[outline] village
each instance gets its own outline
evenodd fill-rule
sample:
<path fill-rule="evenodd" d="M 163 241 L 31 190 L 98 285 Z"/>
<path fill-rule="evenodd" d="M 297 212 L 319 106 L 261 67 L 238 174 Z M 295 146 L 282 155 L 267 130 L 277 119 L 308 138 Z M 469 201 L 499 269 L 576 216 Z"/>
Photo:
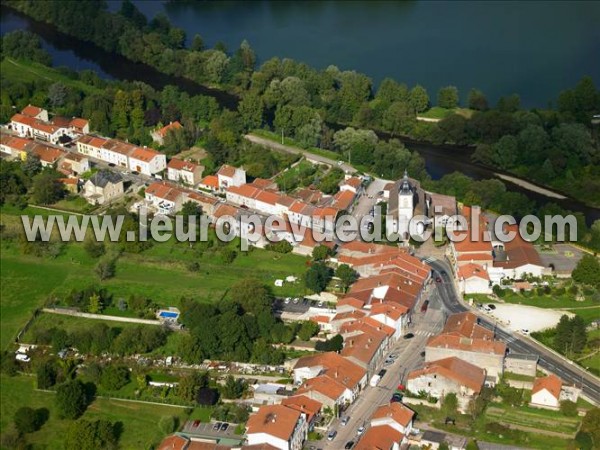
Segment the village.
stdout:
<path fill-rule="evenodd" d="M 600 394 L 590 374 L 582 376 L 583 369 L 569 367 L 571 362 L 534 342 L 529 334 L 556 326 L 562 314 L 556 311 L 523 321 L 527 306 L 502 302 L 501 294 L 533 292 L 561 279 L 568 279 L 579 258 L 554 258 L 518 235 L 510 242 L 501 242 L 491 231 L 495 217 L 474 205 L 460 205 L 454 197 L 426 191 L 407 172 L 397 180 L 384 180 L 346 170 L 334 194 L 329 195 L 309 186 L 282 193 L 274 179 L 248 178 L 244 168 L 224 164 L 209 175 L 199 160 L 169 158 L 159 151 L 91 134 L 87 119 L 50 117 L 45 109 L 30 105 L 14 116 L 2 132 L 0 147 L 3 157 L 23 161 L 38 157 L 43 167 L 53 167 L 65 176 L 59 180 L 71 194 L 81 196 L 92 206 L 100 209 L 123 199 L 127 193 L 139 195 L 126 206 L 135 213 L 143 208 L 153 215 L 176 216 L 188 202 L 193 202 L 214 225 L 224 215 L 239 218 L 251 212 L 262 217 L 261 238 L 252 244 L 264 249 L 274 242 L 288 241 L 294 254 L 311 257 L 317 248 L 327 246 L 326 263 L 334 269 L 346 264 L 356 274 L 346 293 L 318 293 L 310 298 L 279 298 L 278 314 L 284 322 L 309 321 L 318 325 L 318 335 L 311 339 L 325 341 L 339 334 L 344 339 L 340 350 L 316 352 L 288 360 L 272 369 L 290 376 L 291 384 L 255 378 L 247 396 L 237 401 L 252 408 L 241 436 L 232 434 L 223 421 L 206 424 L 191 420 L 162 441 L 158 449 L 252 449 L 353 448 L 358 449 L 467 448 L 470 438 L 426 425 L 418 412 L 422 406 L 447 412 L 446 423 L 453 422 L 456 414 L 475 414 L 481 398 L 499 385 L 521 390 L 524 406 L 558 412 L 563 402 L 599 404 Z M 400 236 L 398 243 L 345 242 L 314 239 L 314 231 L 326 237 L 334 234 L 336 218 L 345 213 L 354 216 L 371 215 L 377 205 L 387 205 L 387 228 Z M 468 228 L 456 230 L 465 238 L 438 246 L 428 241 L 417 247 L 410 236 L 446 226 L 458 215 L 479 223 L 480 235 L 474 237 Z M 152 136 L 158 147 L 169 130 L 183 126 L 177 121 L 153 131 Z M 177 309 L 157 311 L 157 320 L 177 323 Z M 228 371 L 231 363 L 211 362 L 219 370 Z M 233 233 L 240 238 L 249 231 L 239 226 Z M 274 223 L 266 219 L 271 215 L 282 219 Z"/>

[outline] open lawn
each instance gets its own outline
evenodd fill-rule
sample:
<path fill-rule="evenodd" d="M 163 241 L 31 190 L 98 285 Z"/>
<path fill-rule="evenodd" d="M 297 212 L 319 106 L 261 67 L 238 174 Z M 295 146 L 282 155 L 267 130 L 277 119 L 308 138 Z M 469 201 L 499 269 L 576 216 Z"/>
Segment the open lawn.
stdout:
<path fill-rule="evenodd" d="M 0 260 L 1 289 L 0 312 L 2 316 L 2 329 L 1 344 L 3 349 L 13 340 L 19 330 L 28 320 L 35 309 L 41 307 L 49 297 L 60 298 L 74 289 L 78 290 L 93 284 L 106 288 L 117 298 L 126 298 L 131 294 L 146 296 L 161 306 L 177 306 L 182 296 L 203 301 L 217 301 L 225 295 L 228 288 L 243 278 L 256 278 L 271 288 L 276 296 L 298 296 L 306 293 L 302 279 L 295 283 L 285 283 L 283 287 L 274 287 L 274 281 L 291 275 L 301 278 L 306 270 L 307 258 L 291 254 L 282 254 L 259 249 L 252 249 L 246 253 L 239 251 L 239 241 L 233 241 L 220 247 L 216 244 L 209 248 L 199 243 L 192 248 L 187 244 L 174 241 L 158 243 L 140 254 L 122 254 L 117 261 L 115 278 L 100 282 L 94 271 L 97 261 L 85 252 L 81 243 L 65 244 L 59 256 L 53 259 L 23 255 L 17 242 L 2 240 Z M 44 210 L 30 208 L 20 211 L 3 208 L 2 213 L 2 223 L 16 225 L 21 220 L 15 214 L 34 214 Z M 222 262 L 221 251 L 226 245 L 237 252 L 237 258 L 231 263 Z M 198 262 L 199 270 L 194 272 L 186 269 L 191 262 Z"/>
<path fill-rule="evenodd" d="M 157 426 L 160 418 L 167 415 L 179 417 L 181 423 L 188 418 L 188 409 L 168 406 L 154 405 L 117 400 L 97 398 L 88 408 L 82 417 L 88 419 L 102 419 L 122 422 L 123 426 L 120 443 L 120 449 L 139 449 L 148 448 L 161 440 L 163 435 Z M 34 390 L 34 377 L 19 376 L 11 378 L 3 375 L 0 378 L 0 385 L 2 393 L 0 431 L 4 432 L 9 428 L 16 410 L 21 406 L 25 405 L 35 408 L 46 407 L 51 413 L 48 421 L 39 431 L 27 435 L 27 442 L 32 444 L 33 449 L 52 449 L 61 448 L 65 433 L 72 421 L 59 419 L 56 415 L 53 393 Z M 191 413 L 206 420 L 206 412 L 203 408 Z"/>
<path fill-rule="evenodd" d="M 91 93 L 98 92 L 100 89 L 84 82 L 72 79 L 55 68 L 48 67 L 31 61 L 17 60 L 6 57 L 0 64 L 0 72 L 3 78 L 17 82 L 27 82 L 44 80 L 49 83 L 62 82 L 66 87 L 71 87 L 84 92 Z"/>
<path fill-rule="evenodd" d="M 474 111 L 470 109 L 466 108 L 462 108 L 448 109 L 437 106 L 435 106 L 422 113 L 419 113 L 418 116 L 421 117 L 433 119 L 443 119 L 453 114 L 458 114 L 463 116 L 466 118 L 470 118 Z"/>

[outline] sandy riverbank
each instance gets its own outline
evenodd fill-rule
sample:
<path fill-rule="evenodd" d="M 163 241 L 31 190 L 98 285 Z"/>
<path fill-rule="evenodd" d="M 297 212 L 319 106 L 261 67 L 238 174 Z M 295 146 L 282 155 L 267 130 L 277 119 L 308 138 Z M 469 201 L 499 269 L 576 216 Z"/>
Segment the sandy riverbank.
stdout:
<path fill-rule="evenodd" d="M 550 197 L 560 199 L 566 199 L 567 197 L 563 195 L 544 188 L 540 187 L 528 182 L 518 178 L 512 176 L 496 173 L 495 175 L 504 180 L 508 181 L 517 185 L 525 189 Z"/>

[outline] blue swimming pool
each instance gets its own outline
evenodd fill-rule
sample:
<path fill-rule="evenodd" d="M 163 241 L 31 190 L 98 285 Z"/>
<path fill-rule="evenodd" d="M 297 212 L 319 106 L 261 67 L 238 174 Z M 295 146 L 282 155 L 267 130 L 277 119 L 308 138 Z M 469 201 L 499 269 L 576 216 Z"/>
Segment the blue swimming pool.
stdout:
<path fill-rule="evenodd" d="M 163 318 L 177 318 L 179 314 L 175 312 L 171 312 L 164 311 L 160 312 L 159 316 Z"/>

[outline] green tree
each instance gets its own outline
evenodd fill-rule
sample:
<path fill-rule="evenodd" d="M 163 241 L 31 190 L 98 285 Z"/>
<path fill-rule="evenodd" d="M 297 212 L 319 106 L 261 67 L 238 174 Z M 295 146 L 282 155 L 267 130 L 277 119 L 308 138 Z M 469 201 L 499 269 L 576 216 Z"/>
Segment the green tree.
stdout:
<path fill-rule="evenodd" d="M 68 428 L 64 438 L 64 446 L 65 450 L 90 450 L 103 449 L 112 450 L 118 448 L 118 430 L 123 425 L 117 425 L 105 420 L 92 420 L 83 419 L 73 422 Z"/>
<path fill-rule="evenodd" d="M 428 94 L 425 88 L 420 85 L 416 85 L 411 89 L 409 98 L 409 102 L 414 110 L 418 113 L 425 111 L 429 106 L 430 99 Z"/>
<path fill-rule="evenodd" d="M 323 261 L 329 257 L 331 253 L 331 249 L 328 246 L 324 245 L 317 245 L 317 246 L 313 248 L 312 255 L 312 259 L 315 261 Z"/>
<path fill-rule="evenodd" d="M 564 400 L 560 402 L 560 410 L 562 414 L 569 417 L 573 417 L 577 416 L 578 412 L 577 404 L 575 402 L 568 400 Z"/>
<path fill-rule="evenodd" d="M 467 443 L 466 450 L 479 450 L 479 447 L 476 440 L 471 440 Z"/>
<path fill-rule="evenodd" d="M 580 259 L 572 273 L 572 277 L 576 282 L 593 286 L 600 287 L 600 261 L 595 257 L 585 253 L 581 259 Z"/>
<path fill-rule="evenodd" d="M 56 173 L 51 172 L 42 172 L 34 177 L 32 187 L 33 191 L 32 195 L 32 199 L 35 203 L 43 205 L 53 204 L 65 196 L 65 190 L 62 184 L 58 181 Z"/>
<path fill-rule="evenodd" d="M 345 292 L 351 284 L 355 282 L 358 278 L 358 274 L 351 267 L 346 264 L 342 264 L 337 267 L 335 274 L 340 280 Z"/>
<path fill-rule="evenodd" d="M 444 396 L 442 403 L 442 408 L 444 413 L 449 416 L 453 417 L 456 415 L 458 408 L 458 401 L 457 397 L 455 393 L 449 393 Z"/>
<path fill-rule="evenodd" d="M 263 122 L 263 118 L 264 106 L 262 98 L 256 93 L 251 91 L 244 95 L 238 105 L 238 110 L 242 121 L 245 128 L 249 130 L 260 127 Z"/>
<path fill-rule="evenodd" d="M 498 102 L 497 107 L 498 111 L 512 113 L 518 111 L 520 107 L 520 97 L 516 94 L 511 94 L 513 95 L 501 97 Z"/>
<path fill-rule="evenodd" d="M 236 399 L 241 398 L 244 392 L 246 387 L 244 381 L 240 379 L 236 379 L 232 374 L 227 376 L 225 384 L 222 389 L 222 393 L 224 398 L 229 399 Z"/>
<path fill-rule="evenodd" d="M 320 293 L 325 289 L 331 278 L 331 271 L 325 264 L 321 263 L 314 263 L 305 274 L 305 284 L 307 288 L 316 293 Z"/>
<path fill-rule="evenodd" d="M 268 288 L 263 283 L 256 279 L 251 278 L 247 278 L 241 280 L 232 286 L 229 291 L 229 296 L 232 300 L 234 302 L 242 306 L 245 311 L 257 314 L 264 310 L 270 311 L 271 307 L 271 294 Z"/>
<path fill-rule="evenodd" d="M 30 433 L 39 430 L 47 419 L 49 414 L 48 410 L 45 408 L 35 410 L 29 407 L 21 407 L 14 413 L 14 422 L 17 430 L 22 433 Z"/>
<path fill-rule="evenodd" d="M 503 169 L 509 169 L 515 166 L 519 154 L 518 141 L 513 135 L 507 135 L 502 137 L 499 141 L 492 146 L 493 152 L 492 160 L 499 167 Z"/>
<path fill-rule="evenodd" d="M 190 45 L 190 50 L 197 52 L 201 52 L 204 48 L 204 43 L 203 39 L 199 34 L 195 34 L 192 40 L 191 47 Z"/>
<path fill-rule="evenodd" d="M 319 327 L 317 323 L 309 320 L 307 321 L 303 321 L 298 332 L 298 336 L 300 340 L 306 341 L 310 340 L 310 338 L 316 335 L 319 331 Z"/>
<path fill-rule="evenodd" d="M 50 361 L 45 361 L 37 370 L 37 389 L 48 389 L 52 387 L 56 382 L 57 375 L 57 371 L 55 365 Z"/>
<path fill-rule="evenodd" d="M 338 352 L 342 350 L 343 346 L 343 336 L 337 334 L 330 339 L 326 341 L 320 341 L 316 343 L 315 348 L 317 351 L 321 351 L 326 352 L 331 351 Z"/>
<path fill-rule="evenodd" d="M 600 446 L 600 408 L 595 408 L 588 410 L 581 423 L 580 431 L 589 433 L 592 437 L 593 442 L 595 447 Z"/>
<path fill-rule="evenodd" d="M 457 107 L 459 102 L 459 98 L 458 89 L 454 86 L 448 86 L 439 89 L 437 99 L 437 103 L 440 107 L 448 109 L 453 109 Z"/>
<path fill-rule="evenodd" d="M 416 119 L 414 110 L 408 102 L 398 101 L 390 105 L 390 106 L 384 113 L 382 119 L 382 127 L 394 136 L 410 130 Z"/>
<path fill-rule="evenodd" d="M 95 268 L 95 271 L 101 281 L 111 278 L 115 276 L 116 267 L 116 263 L 115 258 L 108 257 L 99 261 Z"/>
<path fill-rule="evenodd" d="M 83 247 L 86 252 L 90 257 L 94 258 L 98 258 L 102 256 L 105 252 L 105 247 L 103 242 L 96 240 L 93 234 L 88 234 L 84 240 Z"/>
<path fill-rule="evenodd" d="M 486 111 L 488 108 L 488 102 L 484 94 L 480 90 L 474 89 L 470 89 L 468 96 L 468 107 L 475 110 L 480 111 Z"/>
<path fill-rule="evenodd" d="M 178 417 L 174 416 L 162 416 L 159 421 L 159 429 L 164 435 L 168 435 L 176 431 L 179 425 L 179 421 Z"/>
<path fill-rule="evenodd" d="M 199 389 L 208 386 L 208 377 L 206 373 L 198 372 L 193 372 L 181 378 L 177 387 L 176 390 L 177 395 L 184 400 L 192 402 L 196 399 Z"/>
<path fill-rule="evenodd" d="M 88 399 L 85 386 L 81 381 L 76 379 L 77 380 L 70 380 L 58 386 L 56 391 L 55 402 L 58 413 L 60 417 L 68 419 L 76 419 L 83 414 L 87 407 L 88 403 Z"/>
<path fill-rule="evenodd" d="M 130 378 L 130 374 L 127 367 L 111 364 L 104 368 L 102 371 L 100 379 L 100 385 L 105 389 L 112 391 L 116 391 L 120 389 L 128 383 Z"/>
<path fill-rule="evenodd" d="M 92 313 L 93 314 L 99 314 L 101 313 L 103 309 L 103 305 L 102 301 L 100 297 L 97 293 L 94 293 L 89 299 L 88 312 Z"/>
<path fill-rule="evenodd" d="M 36 154 L 28 154 L 25 160 L 22 165 L 23 171 L 28 177 L 32 178 L 41 171 L 42 167 L 40 157 Z"/>
<path fill-rule="evenodd" d="M 52 108 L 56 108 L 60 107 L 64 105 L 68 95 L 69 94 L 68 89 L 65 85 L 59 82 L 57 82 L 50 85 L 48 91 L 48 99 L 49 103 Z"/>

